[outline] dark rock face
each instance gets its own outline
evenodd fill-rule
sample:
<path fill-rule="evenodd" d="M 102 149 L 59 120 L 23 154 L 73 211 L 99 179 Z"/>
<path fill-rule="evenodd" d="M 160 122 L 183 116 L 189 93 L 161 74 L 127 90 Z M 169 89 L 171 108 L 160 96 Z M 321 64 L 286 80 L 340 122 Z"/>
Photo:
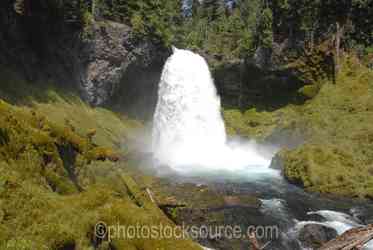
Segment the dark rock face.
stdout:
<path fill-rule="evenodd" d="M 298 236 L 300 241 L 301 241 L 303 246 L 307 248 L 316 249 L 320 248 L 323 244 L 337 237 L 337 232 L 332 228 L 328 227 L 318 224 L 308 224 L 303 227 L 300 231 Z"/>
<path fill-rule="evenodd" d="M 164 47 L 149 40 L 139 40 L 132 37 L 131 28 L 126 25 L 107 21 L 95 22 L 84 30 L 60 22 L 52 23 L 36 16 L 19 16 L 11 10 L 1 9 L 0 14 L 0 26 L 2 31 L 0 35 L 0 65 L 11 68 L 31 82 L 41 82 L 50 81 L 71 89 L 79 91 L 84 100 L 92 105 L 97 106 L 114 103 L 114 99 L 119 100 L 129 97 L 144 105 L 155 102 L 157 85 L 163 64 L 168 52 Z"/>
<path fill-rule="evenodd" d="M 157 67 L 156 71 L 160 74 L 162 64 L 166 54 L 166 50 L 147 41 L 137 41 L 131 37 L 131 28 L 125 25 L 111 22 L 106 22 L 102 23 L 95 23 L 93 26 L 93 37 L 85 45 L 85 50 L 81 52 L 81 58 L 87 58 L 87 61 L 83 63 L 85 70 L 80 81 L 80 85 L 83 95 L 88 102 L 94 105 L 101 105 L 112 101 L 110 98 L 117 94 L 118 89 L 123 89 L 123 85 L 129 88 L 131 84 L 136 83 L 136 88 L 142 88 L 141 83 L 132 78 L 139 78 L 147 75 L 152 67 Z M 148 94 L 140 92 L 144 96 L 136 96 L 138 99 L 150 95 L 154 96 L 154 92 L 150 90 Z M 159 78 L 153 79 L 152 84 L 156 87 Z M 139 71 L 137 75 L 132 75 L 135 70 Z M 134 93 L 131 93 L 132 98 Z"/>
<path fill-rule="evenodd" d="M 242 73 L 244 70 L 242 66 L 243 64 L 242 60 L 238 60 L 233 62 L 227 63 L 218 67 L 214 69 L 212 73 L 214 77 L 214 81 L 220 96 L 222 97 L 222 102 L 224 106 L 233 107 L 238 107 L 242 106 L 241 100 L 242 89 L 243 85 L 242 84 Z"/>
<path fill-rule="evenodd" d="M 84 98 L 90 103 L 94 105 L 100 105 L 104 103 L 112 96 L 119 85 L 124 72 L 133 59 L 130 54 L 131 54 L 125 46 L 125 42 L 130 31 L 130 30 L 127 26 L 120 24 L 107 22 L 109 23 L 97 24 L 93 24 L 93 37 L 85 44 L 85 50 L 81 52 L 81 58 L 86 58 L 87 61 L 83 63 L 85 70 L 80 81 L 80 85 Z"/>
<path fill-rule="evenodd" d="M 283 170 L 284 167 L 283 164 L 282 160 L 279 154 L 277 153 L 272 159 L 271 161 L 270 168 L 274 169 Z"/>
<path fill-rule="evenodd" d="M 224 105 L 230 107 L 237 107 L 245 109 L 255 107 L 260 110 L 271 110 L 276 109 L 291 103 L 297 103 L 305 101 L 298 95 L 298 90 L 306 84 L 299 76 L 299 73 L 292 69 L 285 67 L 288 63 L 284 58 L 288 55 L 286 44 L 274 44 L 272 49 L 258 48 L 254 54 L 244 60 L 238 60 L 224 63 L 213 70 L 215 81 Z"/>
<path fill-rule="evenodd" d="M 164 63 L 170 53 L 170 52 L 161 47 L 160 47 L 149 42 L 145 42 L 138 45 L 131 53 L 133 59 L 131 61 L 121 79 L 119 88 L 115 92 L 113 96 L 108 103 L 116 110 L 125 112 L 135 118 L 144 120 L 150 119 L 154 112 L 157 100 L 157 95 L 158 85 L 161 75 Z"/>

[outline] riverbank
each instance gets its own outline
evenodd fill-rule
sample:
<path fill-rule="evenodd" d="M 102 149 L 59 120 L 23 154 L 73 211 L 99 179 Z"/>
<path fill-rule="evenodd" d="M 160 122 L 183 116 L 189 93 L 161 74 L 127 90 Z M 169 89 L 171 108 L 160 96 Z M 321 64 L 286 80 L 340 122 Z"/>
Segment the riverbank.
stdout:
<path fill-rule="evenodd" d="M 256 139 L 262 142 L 278 146 L 282 148 L 275 158 L 274 165 L 283 169 L 284 175 L 290 182 L 304 187 L 308 191 L 352 197 L 365 198 L 372 198 L 373 192 L 373 150 L 372 130 L 373 106 L 372 83 L 373 75 L 372 71 L 361 64 L 357 58 L 351 55 L 346 55 L 335 83 L 325 80 L 315 83 L 311 87 L 319 86 L 315 96 L 302 105 L 290 105 L 271 112 L 252 109 L 242 112 L 235 110 L 225 110 L 224 113 L 229 133 Z"/>
<path fill-rule="evenodd" d="M 131 177 L 128 157 L 131 153 L 130 142 L 138 130 L 143 128 L 140 123 L 102 108 L 92 108 L 83 103 L 79 98 L 47 84 L 42 88 L 29 85 L 9 72 L 7 78 L 3 72 L 1 96 L 14 104 L 0 100 L 0 167 L 1 171 L 0 182 L 0 249 L 7 249 L 108 249 L 184 249 L 202 249 L 199 245 L 187 239 L 177 239 L 173 236 L 167 239 L 159 238 L 115 238 L 110 243 L 105 235 L 97 235 L 96 224 L 101 221 L 109 225 L 131 226 L 135 225 L 175 227 L 175 225 L 151 199 L 140 183 Z M 14 90 L 19 95 L 12 95 Z"/>

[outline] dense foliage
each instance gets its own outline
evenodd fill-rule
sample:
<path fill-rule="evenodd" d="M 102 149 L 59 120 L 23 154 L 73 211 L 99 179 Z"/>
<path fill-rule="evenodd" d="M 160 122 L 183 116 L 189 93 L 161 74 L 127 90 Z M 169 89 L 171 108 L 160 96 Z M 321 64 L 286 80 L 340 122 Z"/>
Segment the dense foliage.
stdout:
<path fill-rule="evenodd" d="M 373 28 L 373 1 L 367 0 L 303 0 L 299 1 L 291 0 L 272 0 L 270 4 L 274 14 L 275 23 L 274 30 L 275 34 L 283 34 L 278 36 L 279 39 L 286 37 L 293 43 L 300 40 L 305 42 L 311 47 L 316 43 L 320 42 L 325 39 L 331 38 L 339 35 L 346 38 L 344 41 L 346 45 L 351 46 L 357 44 L 372 45 L 373 41 Z"/>
<path fill-rule="evenodd" d="M 258 46 L 271 48 L 273 41 L 281 43 L 286 41 L 294 47 L 311 48 L 316 44 L 328 39 L 335 42 L 334 47 L 370 47 L 373 43 L 373 1 L 369 0 L 244 0 L 227 1 L 217 0 L 193 1 L 189 0 L 179 1 L 160 0 L 154 1 L 148 0 L 44 0 L 7 0 L 0 4 L 12 11 L 13 10 L 20 15 L 38 17 L 44 20 L 61 21 L 77 25 L 81 27 L 90 24 L 92 20 L 98 20 L 107 19 L 128 24 L 134 28 L 135 34 L 141 37 L 145 36 L 161 41 L 168 46 L 172 44 L 183 47 L 193 48 L 205 51 L 211 54 L 221 54 L 228 58 L 242 56 L 253 52 Z"/>

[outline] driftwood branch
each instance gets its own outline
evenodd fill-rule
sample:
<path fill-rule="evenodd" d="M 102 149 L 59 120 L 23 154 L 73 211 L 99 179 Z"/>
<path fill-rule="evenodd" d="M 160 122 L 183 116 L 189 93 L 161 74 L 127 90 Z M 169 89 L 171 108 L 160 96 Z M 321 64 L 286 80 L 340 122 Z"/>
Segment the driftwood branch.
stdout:
<path fill-rule="evenodd" d="M 145 189 L 145 190 L 148 195 L 150 200 L 154 203 L 160 208 L 162 209 L 167 208 L 173 208 L 186 207 L 186 204 L 182 203 L 180 203 L 173 197 L 168 197 L 162 201 L 156 200 L 155 196 L 152 191 L 148 188 Z"/>
<path fill-rule="evenodd" d="M 156 203 L 155 198 L 154 200 L 153 194 L 149 188 L 146 188 L 146 191 L 150 199 L 153 203 Z"/>
<path fill-rule="evenodd" d="M 363 248 L 363 246 L 371 240 L 373 240 L 373 224 L 371 224 L 365 227 L 363 227 L 355 228 L 347 231 L 343 234 L 332 240 L 323 245 L 319 250 L 358 250 Z"/>

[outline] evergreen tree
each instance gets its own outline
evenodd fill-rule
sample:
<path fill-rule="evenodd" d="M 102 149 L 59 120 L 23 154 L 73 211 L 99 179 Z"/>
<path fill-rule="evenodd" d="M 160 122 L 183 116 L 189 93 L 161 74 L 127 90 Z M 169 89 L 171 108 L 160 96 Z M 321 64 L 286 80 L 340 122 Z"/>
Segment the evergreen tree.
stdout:
<path fill-rule="evenodd" d="M 209 21 L 213 21 L 214 20 L 223 14 L 224 14 L 225 10 L 225 5 L 224 0 L 204 0 L 203 3 L 203 8 L 204 16 L 208 18 Z"/>
<path fill-rule="evenodd" d="M 272 48 L 273 40 L 273 31 L 272 27 L 273 21 L 273 16 L 272 11 L 270 8 L 266 7 L 263 11 L 261 17 L 260 15 L 259 24 L 257 30 L 257 36 L 258 46 L 266 48 Z"/>

